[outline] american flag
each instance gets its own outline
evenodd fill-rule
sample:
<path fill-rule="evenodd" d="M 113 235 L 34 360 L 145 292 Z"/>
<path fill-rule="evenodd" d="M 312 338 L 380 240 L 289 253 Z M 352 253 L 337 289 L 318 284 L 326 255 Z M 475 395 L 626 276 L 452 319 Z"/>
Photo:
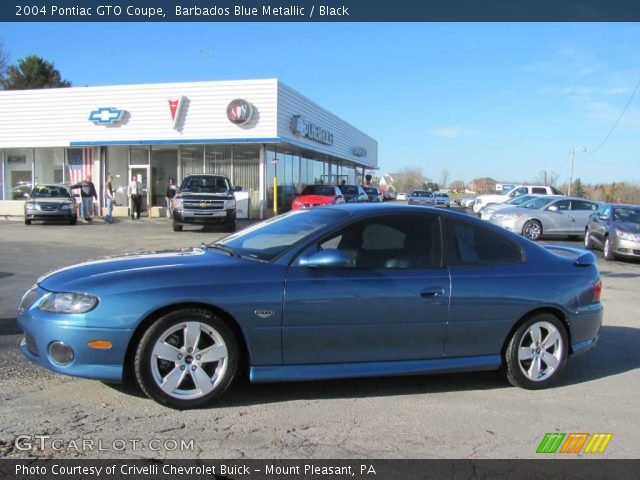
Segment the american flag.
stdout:
<path fill-rule="evenodd" d="M 67 161 L 69 172 L 68 182 L 72 185 L 79 183 L 84 180 L 87 174 L 92 174 L 93 160 L 93 149 L 89 148 L 84 149 L 67 149 Z"/>

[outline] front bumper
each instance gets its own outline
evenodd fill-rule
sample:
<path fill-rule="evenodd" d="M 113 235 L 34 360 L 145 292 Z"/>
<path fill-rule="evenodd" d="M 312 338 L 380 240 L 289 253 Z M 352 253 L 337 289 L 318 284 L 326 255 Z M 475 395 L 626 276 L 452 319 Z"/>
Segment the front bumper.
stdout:
<path fill-rule="evenodd" d="M 20 350 L 26 358 L 35 364 L 55 372 L 67 375 L 113 382 L 121 382 L 123 378 L 123 367 L 126 353 L 133 331 L 128 329 L 89 328 L 85 326 L 84 315 L 71 315 L 48 313 L 38 309 L 37 304 L 47 292 L 38 288 L 39 298 L 28 308 L 18 311 L 18 324 L 23 331 L 25 336 L 20 346 Z M 73 350 L 74 356 L 72 363 L 63 366 L 56 363 L 50 355 L 48 349 L 50 343 L 62 341 Z M 88 346 L 88 341 L 105 340 L 111 342 L 111 349 L 95 349 Z"/>
<path fill-rule="evenodd" d="M 204 210 L 192 210 L 174 209 L 173 214 L 173 219 L 176 223 L 183 224 L 198 224 L 202 225 L 211 224 L 230 224 L 235 222 L 236 218 L 236 209 L 221 210 L 212 210 L 208 211 Z"/>
<path fill-rule="evenodd" d="M 29 220 L 73 220 L 76 216 L 74 210 L 57 210 L 53 211 L 35 210 L 25 210 L 25 218 Z"/>
<path fill-rule="evenodd" d="M 640 243 L 632 240 L 627 240 L 612 236 L 613 239 L 612 246 L 613 253 L 617 256 L 632 258 L 640 258 Z"/>

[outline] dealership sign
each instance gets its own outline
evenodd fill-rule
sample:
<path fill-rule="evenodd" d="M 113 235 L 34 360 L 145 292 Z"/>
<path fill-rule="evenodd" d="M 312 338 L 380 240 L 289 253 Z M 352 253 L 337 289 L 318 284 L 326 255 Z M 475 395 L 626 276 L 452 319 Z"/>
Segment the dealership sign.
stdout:
<path fill-rule="evenodd" d="M 239 125 L 245 125 L 250 122 L 253 117 L 254 109 L 252 104 L 242 99 L 234 99 L 228 104 L 226 112 L 228 120 L 233 123 Z"/>
<path fill-rule="evenodd" d="M 171 117 L 173 128 L 177 130 L 185 100 L 185 96 L 181 96 L 176 99 L 169 99 L 168 101 L 169 105 L 169 109 Z"/>
<path fill-rule="evenodd" d="M 333 145 L 334 141 L 334 137 L 332 132 L 308 120 L 300 115 L 293 115 L 291 122 L 291 131 L 297 136 L 303 137 L 325 145 Z"/>
<path fill-rule="evenodd" d="M 352 148 L 352 150 L 354 155 L 360 157 L 366 157 L 368 152 L 366 148 L 359 146 Z"/>
<path fill-rule="evenodd" d="M 126 112 L 125 110 L 108 107 L 101 107 L 89 113 L 90 114 L 88 120 L 100 125 L 109 125 L 116 124 L 122 121 Z"/>

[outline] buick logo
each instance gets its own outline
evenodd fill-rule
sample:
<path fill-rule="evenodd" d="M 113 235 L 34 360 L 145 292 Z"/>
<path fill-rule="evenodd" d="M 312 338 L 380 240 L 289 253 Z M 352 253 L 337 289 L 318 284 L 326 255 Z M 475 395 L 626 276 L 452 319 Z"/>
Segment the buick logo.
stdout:
<path fill-rule="evenodd" d="M 250 122 L 253 116 L 253 112 L 254 110 L 252 104 L 242 99 L 234 99 L 228 104 L 227 109 L 227 116 L 230 122 L 239 125 L 245 125 Z"/>

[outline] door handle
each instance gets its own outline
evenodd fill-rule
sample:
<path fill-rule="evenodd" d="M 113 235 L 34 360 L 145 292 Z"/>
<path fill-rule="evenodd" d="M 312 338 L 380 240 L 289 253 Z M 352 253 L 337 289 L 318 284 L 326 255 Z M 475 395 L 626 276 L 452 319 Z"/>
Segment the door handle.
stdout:
<path fill-rule="evenodd" d="M 440 287 L 429 287 L 425 289 L 424 289 L 420 292 L 420 296 L 424 298 L 435 298 L 440 297 L 444 295 L 444 288 Z"/>

